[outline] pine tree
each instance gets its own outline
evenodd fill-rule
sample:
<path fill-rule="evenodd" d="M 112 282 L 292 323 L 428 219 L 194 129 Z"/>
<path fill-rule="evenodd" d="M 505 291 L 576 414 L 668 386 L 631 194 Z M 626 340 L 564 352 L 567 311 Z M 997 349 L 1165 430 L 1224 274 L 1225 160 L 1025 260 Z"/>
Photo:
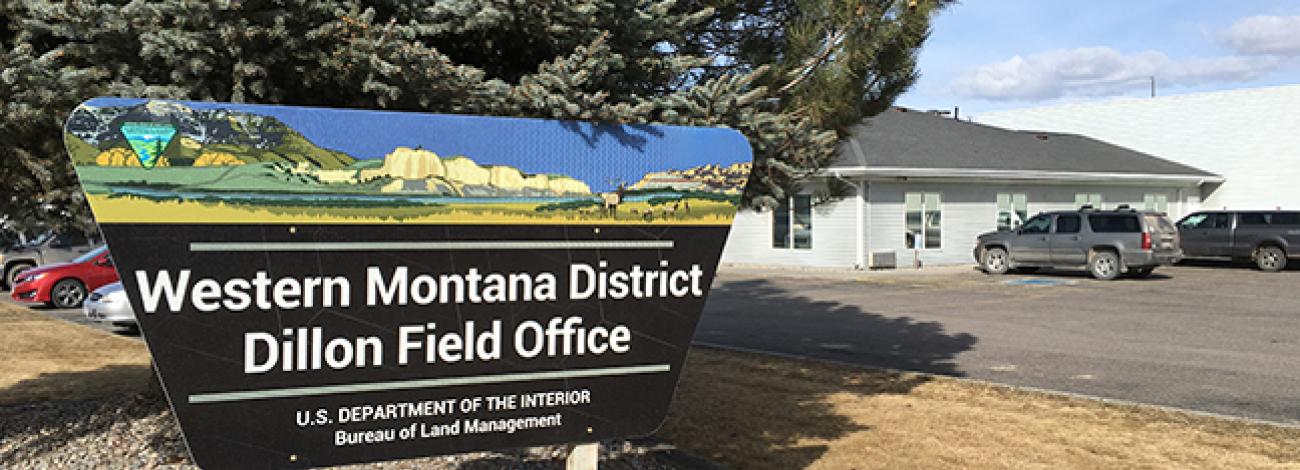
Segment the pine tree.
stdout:
<path fill-rule="evenodd" d="M 717 9 L 709 23 L 689 33 L 686 52 L 714 58 L 712 65 L 701 69 L 701 77 L 710 78 L 723 74 L 750 71 L 757 65 L 771 64 L 772 72 L 756 82 L 775 91 L 771 95 L 782 100 L 782 110 L 806 113 L 820 126 L 845 134 L 852 125 L 885 109 L 920 77 L 916 69 L 917 54 L 930 32 L 930 21 L 934 15 L 956 2 L 949 0 L 698 0 L 699 4 L 709 4 Z"/>
<path fill-rule="evenodd" d="M 926 34 L 930 14 L 945 3 L 931 0 L 911 9 L 904 0 L 737 0 L 632 2 L 619 0 L 286 0 L 282 2 L 181 0 L 71 0 L 63 2 L 0 0 L 0 45 L 0 181 L 7 185 L 0 212 L 41 221 L 70 217 L 89 227 L 85 205 L 62 147 L 61 125 L 76 104 L 93 96 L 131 96 L 591 120 L 628 125 L 647 123 L 732 127 L 748 135 L 756 157 L 754 178 L 746 192 L 746 204 L 769 205 L 834 156 L 837 129 L 857 117 L 888 102 L 915 79 L 913 54 Z"/>

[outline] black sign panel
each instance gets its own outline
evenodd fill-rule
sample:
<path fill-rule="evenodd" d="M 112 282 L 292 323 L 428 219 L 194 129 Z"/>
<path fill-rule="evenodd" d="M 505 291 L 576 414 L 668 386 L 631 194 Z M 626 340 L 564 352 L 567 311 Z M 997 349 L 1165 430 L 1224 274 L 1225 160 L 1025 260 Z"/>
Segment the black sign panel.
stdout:
<path fill-rule="evenodd" d="M 673 127 L 643 128 L 636 146 L 599 125 L 531 120 L 97 98 L 77 109 L 68 125 L 69 147 L 193 458 L 204 468 L 296 468 L 563 442 L 582 442 L 650 434 L 662 424 L 749 170 L 745 141 L 732 131 Z"/>

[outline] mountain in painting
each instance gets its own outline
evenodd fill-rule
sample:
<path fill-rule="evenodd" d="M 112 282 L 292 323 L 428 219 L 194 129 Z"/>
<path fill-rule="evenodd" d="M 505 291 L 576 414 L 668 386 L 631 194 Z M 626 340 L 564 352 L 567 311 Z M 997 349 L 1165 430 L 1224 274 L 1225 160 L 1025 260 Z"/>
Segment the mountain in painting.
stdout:
<path fill-rule="evenodd" d="M 345 153 L 320 147 L 275 117 L 222 109 L 195 109 L 179 103 L 151 100 L 136 105 L 104 107 L 81 106 L 72 113 L 67 124 L 69 147 L 75 161 L 90 164 L 96 161 L 97 154 L 129 146 L 121 130 L 123 124 L 134 122 L 169 124 L 176 129 L 177 136 L 160 157 L 165 157 L 170 166 L 188 166 L 210 154 L 227 154 L 244 163 L 280 162 L 293 163 L 305 162 L 319 168 L 332 169 L 344 168 L 354 163 L 355 159 Z M 205 160 L 216 158 L 209 155 Z"/>

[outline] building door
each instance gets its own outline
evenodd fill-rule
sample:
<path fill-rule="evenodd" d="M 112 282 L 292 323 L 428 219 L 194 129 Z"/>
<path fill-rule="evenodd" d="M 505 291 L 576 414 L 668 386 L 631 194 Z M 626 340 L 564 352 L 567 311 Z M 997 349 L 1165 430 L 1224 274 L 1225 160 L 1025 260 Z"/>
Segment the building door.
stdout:
<path fill-rule="evenodd" d="M 1027 194 L 1023 193 L 998 193 L 996 201 L 997 207 L 997 213 L 996 224 L 997 230 L 1002 231 L 1015 229 L 1024 223 L 1028 218 Z"/>

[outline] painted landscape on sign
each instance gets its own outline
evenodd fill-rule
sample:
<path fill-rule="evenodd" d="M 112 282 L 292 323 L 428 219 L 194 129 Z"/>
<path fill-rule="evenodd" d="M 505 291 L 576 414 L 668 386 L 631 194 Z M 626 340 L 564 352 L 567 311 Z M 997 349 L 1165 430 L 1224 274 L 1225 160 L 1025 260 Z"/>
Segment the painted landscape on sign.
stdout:
<path fill-rule="evenodd" d="M 726 129 L 600 124 L 568 121 L 114 98 L 96 98 L 81 105 L 69 116 L 64 139 L 96 216 L 101 222 L 312 223 L 704 224 L 729 225 L 751 170 L 749 145 L 740 133 Z"/>

